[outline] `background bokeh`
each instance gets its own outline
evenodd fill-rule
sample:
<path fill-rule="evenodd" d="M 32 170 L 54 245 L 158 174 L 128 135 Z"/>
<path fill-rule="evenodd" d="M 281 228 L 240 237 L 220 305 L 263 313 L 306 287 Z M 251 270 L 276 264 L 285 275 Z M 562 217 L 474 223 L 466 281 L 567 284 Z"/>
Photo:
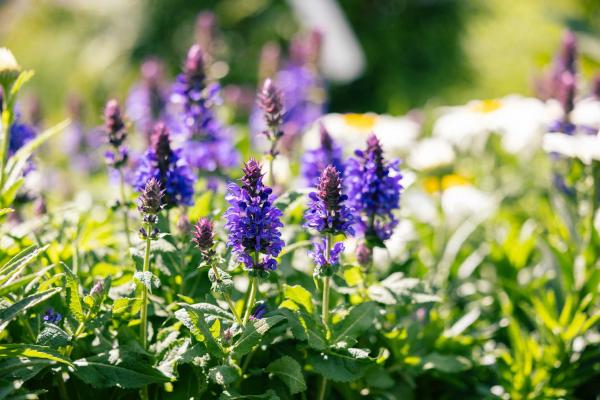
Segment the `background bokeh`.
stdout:
<path fill-rule="evenodd" d="M 580 38 L 583 75 L 590 76 L 600 62 L 600 43 L 596 38 L 600 25 L 600 1 L 594 0 L 478 0 L 468 1 L 446 0 L 340 0 L 340 5 L 366 57 L 366 67 L 360 77 L 350 82 L 330 84 L 330 111 L 340 111 L 404 113 L 416 107 L 463 103 L 471 98 L 490 98 L 513 93 L 531 94 L 532 80 L 550 60 L 565 26 L 574 29 Z M 0 0 L 0 44 L 11 48 L 22 65 L 35 69 L 37 75 L 27 91 L 43 93 L 42 104 L 47 115 L 59 119 L 65 112 L 65 104 L 70 93 L 80 93 L 86 97 L 94 118 L 108 96 L 124 96 L 129 85 L 136 79 L 139 63 L 148 56 L 159 56 L 166 61 L 172 76 L 177 72 L 186 50 L 193 41 L 195 20 L 199 11 L 207 9 L 214 11 L 218 19 L 220 46 L 218 54 L 228 65 L 229 69 L 222 82 L 255 85 L 257 80 L 257 65 L 261 48 L 267 41 L 276 41 L 285 46 L 302 25 L 287 1 L 270 0 L 209 0 L 197 1 L 175 0 L 56 0 L 50 1 Z"/>

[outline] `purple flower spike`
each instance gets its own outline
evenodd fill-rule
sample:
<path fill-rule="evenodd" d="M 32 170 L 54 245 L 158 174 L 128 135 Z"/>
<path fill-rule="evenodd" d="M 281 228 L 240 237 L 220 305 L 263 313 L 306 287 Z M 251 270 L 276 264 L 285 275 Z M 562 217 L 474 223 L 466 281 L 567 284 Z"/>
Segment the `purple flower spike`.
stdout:
<path fill-rule="evenodd" d="M 383 246 L 383 241 L 389 238 L 398 222 L 392 212 L 399 208 L 400 193 L 403 188 L 400 182 L 402 177 L 399 171 L 399 160 L 387 162 L 384 158 L 380 142 L 374 134 L 367 139 L 367 149 L 364 151 L 356 150 L 356 158 L 351 158 L 348 162 L 345 175 L 345 182 L 348 189 L 349 205 L 361 214 L 359 226 L 371 246 Z"/>
<path fill-rule="evenodd" d="M 167 207 L 173 207 L 181 204 L 186 205 L 191 205 L 195 178 L 182 155 L 180 149 L 171 149 L 170 134 L 164 123 L 159 123 L 155 126 L 151 142 L 151 147 L 141 159 L 137 170 L 134 177 L 134 185 L 138 191 L 143 190 L 147 181 L 151 178 L 155 178 L 162 186 L 166 193 L 166 201 Z"/>
<path fill-rule="evenodd" d="M 342 180 L 338 171 L 333 165 L 329 165 L 324 170 L 319 180 L 318 192 L 313 192 L 309 194 L 310 203 L 304 217 L 306 221 L 304 226 L 310 228 L 314 229 L 321 233 L 355 235 L 352 226 L 354 219 L 350 209 L 344 204 L 348 197 L 342 193 Z"/>
<path fill-rule="evenodd" d="M 166 86 L 164 76 L 164 65 L 160 60 L 152 58 L 145 61 L 141 66 L 142 80 L 132 88 L 127 99 L 126 108 L 129 119 L 135 123 L 138 130 L 149 136 L 152 131 L 153 126 L 161 119 L 166 119 L 166 108 L 168 100 L 168 89 Z"/>
<path fill-rule="evenodd" d="M 259 107 L 262 109 L 265 122 L 270 131 L 266 133 L 268 137 L 273 134 L 278 137 L 279 130 L 283 120 L 284 111 L 281 91 L 277 87 L 273 81 L 268 77 L 263 84 L 262 88 L 257 97 Z"/>
<path fill-rule="evenodd" d="M 282 214 L 280 210 L 273 206 L 274 197 L 271 189 L 263 184 L 263 176 L 260 165 L 255 159 L 250 159 L 243 168 L 244 175 L 241 180 L 241 187 L 231 182 L 228 186 L 228 192 L 226 199 L 230 205 L 229 209 L 224 213 L 227 220 L 225 227 L 229 232 L 228 246 L 231 246 L 239 261 L 244 263 L 246 267 L 254 273 L 259 273 L 277 269 L 277 263 L 275 259 L 281 251 L 284 245 L 280 230 L 283 225 L 280 220 Z"/>
<path fill-rule="evenodd" d="M 302 174 L 310 186 L 317 186 L 321 173 L 327 165 L 331 164 L 335 166 L 338 171 L 343 175 L 344 171 L 343 154 L 341 146 L 336 144 L 322 123 L 319 124 L 321 142 L 319 148 L 306 152 L 303 156 L 301 170 Z"/>
<path fill-rule="evenodd" d="M 199 45 L 195 45 L 190 48 L 181 74 L 176 79 L 171 98 L 172 102 L 182 107 L 176 132 L 183 134 L 187 141 L 184 154 L 190 165 L 204 171 L 213 172 L 235 166 L 239 161 L 239 156 L 232 143 L 230 129 L 221 124 L 214 112 L 214 106 L 221 102 L 219 94 L 220 88 L 217 83 L 208 84 L 204 68 L 204 54 Z"/>
<path fill-rule="evenodd" d="M 108 140 L 111 145 L 116 148 L 122 145 L 126 137 L 126 133 L 124 121 L 123 121 L 120 108 L 117 100 L 113 99 L 107 102 L 104 112 L 105 126 L 108 136 Z"/>

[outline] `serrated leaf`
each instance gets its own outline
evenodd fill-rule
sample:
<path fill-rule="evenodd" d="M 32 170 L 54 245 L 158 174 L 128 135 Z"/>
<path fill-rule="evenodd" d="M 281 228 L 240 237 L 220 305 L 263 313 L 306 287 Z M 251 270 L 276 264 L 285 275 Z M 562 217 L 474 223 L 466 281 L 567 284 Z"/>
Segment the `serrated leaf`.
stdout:
<path fill-rule="evenodd" d="M 369 359 L 357 359 L 347 356 L 340 355 L 335 353 L 309 353 L 308 358 L 308 362 L 312 365 L 316 372 L 328 379 L 337 382 L 350 382 L 359 379 L 364 375 L 368 368 L 370 363 Z"/>
<path fill-rule="evenodd" d="M 284 297 L 286 300 L 290 300 L 303 307 L 308 313 L 312 314 L 314 311 L 314 307 L 312 301 L 312 294 L 307 290 L 303 287 L 299 285 L 292 286 L 285 284 L 284 287 Z"/>
<path fill-rule="evenodd" d="M 0 331 L 4 330 L 10 321 L 20 313 L 25 311 L 34 306 L 46 300 L 54 295 L 59 292 L 60 292 L 61 288 L 54 288 L 46 291 L 40 292 L 29 296 L 24 298 L 8 307 L 0 310 Z"/>
<path fill-rule="evenodd" d="M 75 319 L 79 322 L 84 322 L 85 319 L 83 307 L 81 299 L 79 292 L 79 279 L 66 264 L 62 263 L 65 274 L 65 284 L 67 305 L 70 312 Z"/>
<path fill-rule="evenodd" d="M 294 359 L 288 356 L 284 356 L 268 364 L 266 369 L 268 372 L 275 375 L 287 385 L 292 395 L 305 391 L 307 388 L 300 364 Z"/>
<path fill-rule="evenodd" d="M 234 317 L 230 312 L 223 309 L 216 305 L 208 303 L 202 303 L 190 304 L 182 303 L 179 305 L 191 308 L 200 312 L 205 315 L 209 315 L 224 319 L 232 322 L 234 321 Z"/>
<path fill-rule="evenodd" d="M 74 372 L 76 376 L 86 383 L 98 388 L 118 387 L 126 389 L 139 388 L 149 384 L 169 382 L 169 378 L 156 369 L 147 364 L 138 360 L 118 357 L 108 357 L 104 354 L 98 356 L 76 360 Z"/>
<path fill-rule="evenodd" d="M 29 344 L 0 344 L 0 358 L 8 358 L 21 357 L 45 359 L 62 363 L 71 366 L 73 365 L 69 359 L 49 347 Z"/>
<path fill-rule="evenodd" d="M 236 369 L 230 366 L 226 365 L 219 365 L 221 366 L 214 367 L 209 370 L 209 376 L 210 380 L 216 384 L 223 386 L 227 386 L 237 381 L 238 377 L 238 373 Z"/>
<path fill-rule="evenodd" d="M 204 343 L 212 354 L 223 355 L 223 350 L 219 344 L 212 335 L 202 312 L 193 308 L 186 304 L 182 304 L 183 308 L 175 312 L 175 317 L 179 320 L 189 329 L 196 339 L 198 341 Z"/>
<path fill-rule="evenodd" d="M 255 346 L 259 344 L 263 336 L 269 329 L 285 319 L 286 318 L 280 315 L 276 315 L 268 318 L 261 319 L 247 325 L 243 332 L 241 337 L 238 340 L 233 347 L 232 352 L 235 356 L 240 357 L 250 352 Z"/>
<path fill-rule="evenodd" d="M 36 341 L 39 345 L 52 347 L 53 348 L 63 347 L 69 344 L 71 337 L 62 329 L 56 325 L 50 323 L 46 323 L 41 331 L 38 336 Z"/>
<path fill-rule="evenodd" d="M 353 339 L 369 328 L 373 325 L 373 320 L 375 319 L 378 307 L 372 302 L 365 302 L 353 307 L 345 318 L 341 322 L 334 326 L 334 342 L 341 341 L 348 338 Z"/>
<path fill-rule="evenodd" d="M 141 272 L 143 271 L 137 271 L 134 275 L 134 279 L 139 282 L 146 287 L 149 292 L 152 292 L 152 287 L 156 288 L 160 287 L 160 279 L 151 272 L 149 271 Z"/>

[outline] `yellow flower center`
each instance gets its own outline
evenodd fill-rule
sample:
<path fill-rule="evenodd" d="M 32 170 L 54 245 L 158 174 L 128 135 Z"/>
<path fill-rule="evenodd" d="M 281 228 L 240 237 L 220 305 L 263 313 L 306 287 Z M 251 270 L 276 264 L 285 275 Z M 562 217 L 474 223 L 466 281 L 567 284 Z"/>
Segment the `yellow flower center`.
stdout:
<path fill-rule="evenodd" d="M 494 111 L 498 109 L 502 106 L 502 102 L 500 100 L 496 99 L 485 99 L 487 100 L 482 100 L 473 105 L 472 106 L 473 111 L 481 113 L 489 113 Z"/>
<path fill-rule="evenodd" d="M 450 174 L 441 177 L 433 176 L 425 178 L 423 182 L 423 186 L 426 192 L 431 194 L 446 190 L 452 187 L 459 186 L 465 186 L 471 183 L 469 179 L 461 175 L 455 174 Z"/>
<path fill-rule="evenodd" d="M 375 124 L 377 119 L 377 115 L 364 114 L 350 113 L 343 116 L 345 124 L 351 127 L 367 132 L 371 132 Z"/>

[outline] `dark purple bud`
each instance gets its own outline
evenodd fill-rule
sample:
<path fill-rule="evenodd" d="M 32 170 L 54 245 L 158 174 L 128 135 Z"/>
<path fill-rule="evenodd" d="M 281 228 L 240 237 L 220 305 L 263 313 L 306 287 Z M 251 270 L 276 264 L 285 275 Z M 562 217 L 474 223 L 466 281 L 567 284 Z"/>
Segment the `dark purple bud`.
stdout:
<path fill-rule="evenodd" d="M 563 64 L 564 69 L 572 73 L 575 73 L 575 67 L 577 52 L 577 40 L 575 34 L 569 30 L 565 32 L 563 38 L 561 52 L 561 57 Z"/>
<path fill-rule="evenodd" d="M 197 223 L 194 227 L 193 240 L 196 247 L 205 255 L 213 249 L 214 245 L 214 229 L 213 222 L 209 219 L 203 216 Z"/>
<path fill-rule="evenodd" d="M 198 44 L 194 44 L 189 50 L 185 61 L 184 68 L 184 73 L 190 80 L 195 81 L 202 81 L 205 79 L 204 62 L 204 54 L 201 48 Z"/>
<path fill-rule="evenodd" d="M 332 165 L 328 165 L 322 173 L 319 180 L 318 195 L 324 202 L 329 212 L 338 209 L 341 199 L 341 180 L 340 175 L 336 168 Z"/>
<path fill-rule="evenodd" d="M 576 87 L 576 83 L 575 76 L 571 72 L 565 71 L 560 78 L 560 89 L 558 95 L 558 99 L 566 115 L 567 115 L 572 111 L 574 107 L 574 103 Z"/>
<path fill-rule="evenodd" d="M 331 152 L 333 147 L 333 140 L 329 133 L 322 122 L 319 122 L 319 127 L 320 137 L 321 147 L 325 150 L 329 152 Z"/>
<path fill-rule="evenodd" d="M 105 128 L 108 134 L 108 139 L 110 144 L 115 147 L 118 147 L 122 144 L 126 137 L 125 125 L 123 121 L 120 108 L 116 100 L 112 99 L 107 102 L 104 112 Z"/>
<path fill-rule="evenodd" d="M 376 166 L 376 171 L 380 172 L 384 169 L 383 160 L 383 150 L 381 144 L 379 140 L 375 134 L 371 134 L 367 140 L 367 153 L 369 158 L 373 160 Z"/>
<path fill-rule="evenodd" d="M 98 297 L 99 296 L 103 293 L 104 289 L 103 282 L 102 280 L 98 280 L 94 285 L 90 291 L 90 296 L 94 297 Z"/>
<path fill-rule="evenodd" d="M 165 192 L 162 188 L 162 186 L 158 180 L 154 178 L 150 178 L 147 182 L 138 200 L 138 210 L 145 215 L 156 215 L 164 208 L 163 199 Z"/>
<path fill-rule="evenodd" d="M 597 75 L 593 78 L 592 87 L 592 95 L 597 98 L 595 99 L 600 99 L 600 74 L 598 75 Z"/>
<path fill-rule="evenodd" d="M 159 121 L 154 127 L 151 139 L 151 145 L 157 160 L 157 164 L 158 168 L 161 173 L 161 176 L 165 176 L 168 170 L 172 153 L 170 142 L 170 134 L 165 124 Z"/>
<path fill-rule="evenodd" d="M 39 217 L 45 215 L 47 212 L 47 207 L 45 199 L 43 195 L 38 196 L 35 201 L 33 206 L 35 215 Z"/>
<path fill-rule="evenodd" d="M 190 232 L 192 228 L 191 224 L 188 218 L 185 214 L 181 214 L 179 218 L 176 225 L 178 231 L 183 235 L 188 235 Z"/>
<path fill-rule="evenodd" d="M 356 249 L 356 256 L 358 264 L 363 267 L 367 267 L 371 265 L 372 259 L 372 250 L 364 243 L 360 243 Z"/>
<path fill-rule="evenodd" d="M 267 78 L 264 83 L 257 97 L 259 107 L 264 111 L 264 118 L 268 127 L 274 130 L 281 126 L 283 119 L 283 107 L 282 94 L 273 81 L 269 78 Z"/>
<path fill-rule="evenodd" d="M 244 165 L 243 170 L 243 176 L 241 180 L 243 184 L 243 188 L 248 191 L 253 195 L 255 194 L 258 188 L 262 185 L 262 181 L 263 175 L 261 171 L 261 166 L 255 159 L 251 158 Z"/>

